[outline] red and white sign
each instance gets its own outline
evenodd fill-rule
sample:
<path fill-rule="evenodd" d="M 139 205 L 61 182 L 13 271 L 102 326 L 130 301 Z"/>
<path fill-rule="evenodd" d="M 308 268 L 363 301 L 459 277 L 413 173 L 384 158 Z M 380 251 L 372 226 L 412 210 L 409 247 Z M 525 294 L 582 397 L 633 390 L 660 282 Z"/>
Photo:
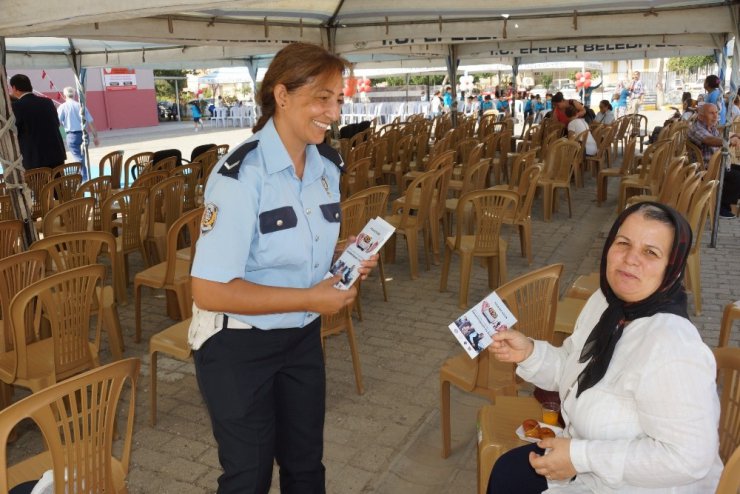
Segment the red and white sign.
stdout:
<path fill-rule="evenodd" d="M 131 90 L 137 90 L 135 69 L 121 68 L 102 68 L 103 82 L 106 91 Z"/>

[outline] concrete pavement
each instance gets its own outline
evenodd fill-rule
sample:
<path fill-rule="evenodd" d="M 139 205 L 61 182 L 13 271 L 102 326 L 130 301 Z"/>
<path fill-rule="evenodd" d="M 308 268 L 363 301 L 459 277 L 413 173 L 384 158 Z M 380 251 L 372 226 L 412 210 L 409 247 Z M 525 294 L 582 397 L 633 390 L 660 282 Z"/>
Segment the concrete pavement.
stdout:
<path fill-rule="evenodd" d="M 440 265 L 424 272 L 423 263 L 419 280 L 410 280 L 405 242 L 398 241 L 396 264 L 386 264 L 390 302 L 384 302 L 377 274 L 362 285 L 363 321 L 355 321 L 366 393 L 359 397 L 356 392 L 349 349 L 344 335 L 327 339 L 327 408 L 325 432 L 325 458 L 328 493 L 430 494 L 473 493 L 476 487 L 476 411 L 486 401 L 452 388 L 452 456 L 441 460 L 438 371 L 444 360 L 462 351 L 446 326 L 462 312 L 457 307 L 459 284 L 459 259 L 453 258 L 447 292 L 439 293 Z M 153 428 L 149 422 L 149 393 L 148 338 L 173 323 L 165 314 L 165 304 L 160 292 L 144 289 L 143 338 L 140 344 L 133 343 L 133 301 L 119 309 L 127 355 L 143 358 L 142 375 L 138 385 L 136 426 L 129 482 L 130 493 L 214 493 L 220 470 L 208 416 L 197 386 L 192 363 L 159 357 L 158 424 Z M 519 238 L 512 228 L 503 232 L 509 242 L 508 263 L 509 279 L 550 263 L 565 263 L 561 293 L 576 276 L 597 270 L 604 239 L 615 215 L 617 185 L 612 181 L 608 201 L 600 207 L 595 206 L 595 180 L 588 178 L 584 189 L 573 189 L 574 217 L 569 218 L 564 200 L 550 223 L 543 222 L 541 199 L 536 199 L 533 210 L 533 264 L 529 267 L 518 251 Z M 707 345 L 716 346 L 723 305 L 740 298 L 740 270 L 737 266 L 737 247 L 740 243 L 740 219 L 721 222 L 717 249 L 708 248 L 709 234 L 705 231 L 702 238 L 702 278 L 704 314 L 692 318 Z M 127 156 L 140 151 L 179 147 L 187 158 L 195 145 L 208 142 L 235 145 L 250 134 L 246 129 L 212 129 L 193 133 L 191 123 L 168 123 L 156 128 L 101 133 L 101 147 L 90 150 L 93 164 L 107 151 L 125 148 Z M 476 263 L 473 268 L 469 297 L 471 304 L 488 294 L 486 270 Z M 38 447 L 39 438 L 29 431 L 13 446 L 14 456 Z M 133 254 L 131 272 L 142 269 L 142 260 Z M 734 330 L 731 345 L 740 346 L 740 331 Z M 271 492 L 279 492 L 276 474 Z M 102 360 L 111 361 L 106 351 Z M 660 113 L 654 123 L 662 122 Z"/>

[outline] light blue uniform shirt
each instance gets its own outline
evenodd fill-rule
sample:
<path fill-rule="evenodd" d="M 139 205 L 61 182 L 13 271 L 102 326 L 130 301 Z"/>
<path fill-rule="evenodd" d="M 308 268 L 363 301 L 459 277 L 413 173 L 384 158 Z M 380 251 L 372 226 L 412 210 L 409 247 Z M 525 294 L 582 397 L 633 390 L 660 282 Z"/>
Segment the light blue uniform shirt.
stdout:
<path fill-rule="evenodd" d="M 270 119 L 262 129 L 223 158 L 212 170 L 205 192 L 206 213 L 215 211 L 215 219 L 209 223 L 204 216 L 191 274 L 195 277 L 222 283 L 241 278 L 256 284 L 276 287 L 309 288 L 322 280 L 329 269 L 339 232 L 340 210 L 338 153 L 324 145 L 306 147 L 306 163 L 302 181 L 297 177 L 290 157 Z M 227 315 L 261 329 L 304 327 L 318 317 L 317 313 L 300 312 L 263 315 Z"/>
<path fill-rule="evenodd" d="M 705 95 L 704 100 L 705 103 L 711 103 L 715 104 L 718 108 L 719 112 L 719 119 L 718 121 L 720 125 L 724 125 L 726 117 L 726 108 L 724 103 L 724 99 L 721 91 L 719 88 L 715 88 L 715 89 Z"/>
<path fill-rule="evenodd" d="M 64 128 L 66 132 L 77 132 L 82 131 L 82 125 L 80 115 L 80 105 L 77 101 L 71 100 L 66 100 L 65 103 L 61 104 L 57 109 L 58 116 L 60 123 Z M 85 112 L 86 123 L 93 123 L 93 119 L 86 107 Z"/>

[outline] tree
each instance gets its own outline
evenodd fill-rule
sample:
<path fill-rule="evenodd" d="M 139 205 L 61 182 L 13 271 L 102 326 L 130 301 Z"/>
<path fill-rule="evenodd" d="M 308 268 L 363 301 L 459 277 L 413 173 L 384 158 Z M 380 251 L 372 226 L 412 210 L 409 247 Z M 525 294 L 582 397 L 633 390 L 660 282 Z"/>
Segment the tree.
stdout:
<path fill-rule="evenodd" d="M 172 80 L 158 79 L 155 82 L 156 100 L 161 100 L 174 101 L 176 98 L 174 84 Z M 153 72 L 155 77 L 185 77 L 187 73 L 192 73 L 192 71 L 180 70 L 154 70 Z M 184 84 L 180 84 L 181 88 Z"/>
<path fill-rule="evenodd" d="M 670 71 L 681 72 L 694 72 L 704 66 L 710 65 L 715 63 L 715 60 L 713 56 L 709 55 L 710 56 L 698 56 L 676 57 L 670 58 L 668 62 L 668 68 Z"/>

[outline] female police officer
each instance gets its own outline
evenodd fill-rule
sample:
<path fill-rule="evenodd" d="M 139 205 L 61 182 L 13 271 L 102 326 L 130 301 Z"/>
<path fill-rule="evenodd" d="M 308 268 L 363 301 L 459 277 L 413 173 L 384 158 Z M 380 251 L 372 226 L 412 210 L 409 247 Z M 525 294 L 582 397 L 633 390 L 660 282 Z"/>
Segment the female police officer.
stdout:
<path fill-rule="evenodd" d="M 323 143 L 325 132 L 339 117 L 343 85 L 342 74 L 349 64 L 317 46 L 298 43 L 283 48 L 272 61 L 258 94 L 263 113 L 250 138 L 219 162 L 210 175 L 205 193 L 205 210 L 192 271 L 192 291 L 196 308 L 190 336 L 200 389 L 207 403 L 224 473 L 220 476 L 218 493 L 267 493 L 271 482 L 273 459 L 279 464 L 282 493 L 324 493 L 323 432 L 325 401 L 325 377 L 320 335 L 320 313 L 334 313 L 354 301 L 356 290 L 341 291 L 332 287 L 337 278 L 321 281 L 329 269 L 339 230 L 339 179 L 342 162 L 337 152 Z M 366 276 L 378 259 L 364 263 L 362 273 Z"/>

